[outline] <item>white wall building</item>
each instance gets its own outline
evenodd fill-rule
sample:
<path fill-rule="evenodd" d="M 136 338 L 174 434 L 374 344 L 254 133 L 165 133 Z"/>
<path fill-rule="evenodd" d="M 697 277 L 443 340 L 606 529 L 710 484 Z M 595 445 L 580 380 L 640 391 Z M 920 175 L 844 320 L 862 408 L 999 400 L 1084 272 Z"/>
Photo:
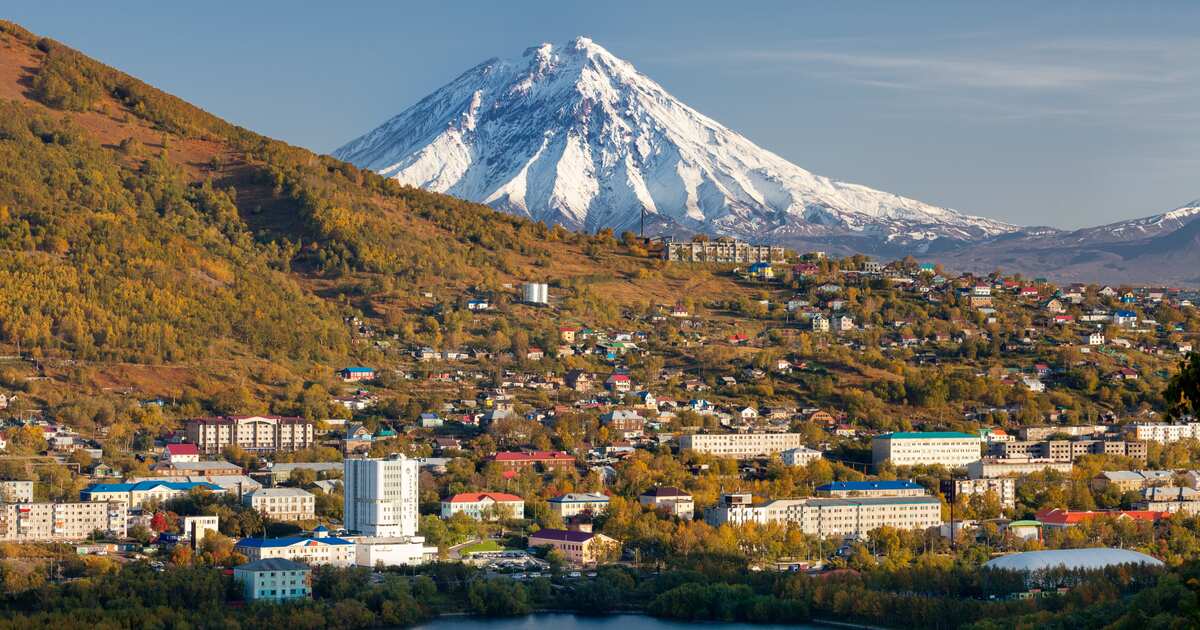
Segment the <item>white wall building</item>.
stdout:
<path fill-rule="evenodd" d="M 992 478 L 960 479 L 946 480 L 942 482 L 943 493 L 952 501 L 960 497 L 968 501 L 972 495 L 985 495 L 989 492 L 994 492 L 1003 508 L 1015 508 L 1015 501 L 1016 479 L 1012 477 L 994 477 Z"/>
<path fill-rule="evenodd" d="M 1127 428 L 1127 432 L 1134 440 L 1139 441 L 1165 443 L 1171 443 L 1186 439 L 1200 439 L 1200 423 L 1192 423 L 1179 424 L 1149 423 L 1135 424 Z"/>
<path fill-rule="evenodd" d="M 234 549 L 251 561 L 278 558 L 301 562 L 311 565 L 328 565 L 346 567 L 354 564 L 356 555 L 355 543 L 345 539 L 336 537 L 319 537 L 300 536 L 274 539 L 248 538 L 239 540 Z"/>
<path fill-rule="evenodd" d="M 206 535 L 211 532 L 219 532 L 219 516 L 184 516 L 182 523 L 182 528 L 183 536 L 190 542 L 193 548 L 199 547 Z"/>
<path fill-rule="evenodd" d="M 507 493 L 487 492 L 481 493 L 459 493 L 441 502 L 441 517 L 445 519 L 450 518 L 457 513 L 464 513 L 477 520 L 524 519 L 524 502 L 521 497 Z"/>
<path fill-rule="evenodd" d="M 972 479 L 985 479 L 1025 475 L 1049 470 L 1069 475 L 1073 469 L 1073 463 L 1048 459 L 1022 459 L 1018 458 L 998 459 L 990 458 L 976 461 L 967 465 L 968 477 Z"/>
<path fill-rule="evenodd" d="M 772 456 L 783 451 L 803 447 L 803 435 L 795 433 L 732 433 L 730 434 L 698 434 L 684 435 L 679 438 L 680 450 L 688 450 L 726 457 L 749 458 Z"/>
<path fill-rule="evenodd" d="M 380 566 L 393 566 L 416 565 L 436 560 L 439 548 L 425 545 L 423 537 L 382 538 L 355 538 L 355 564 L 361 567 L 374 568 Z"/>
<path fill-rule="evenodd" d="M 0 540 L 24 542 L 39 541 L 72 541 L 83 540 L 97 530 L 123 539 L 127 534 L 128 509 L 124 502 L 72 502 L 68 503 L 13 503 L 0 505 Z"/>
<path fill-rule="evenodd" d="M 417 460 L 408 458 L 401 454 L 395 454 L 383 459 L 361 459 L 349 458 L 344 461 L 343 489 L 344 493 L 344 522 L 346 529 L 372 537 L 416 537 L 418 524 L 418 481 L 419 465 Z"/>
<path fill-rule="evenodd" d="M 954 432 L 897 432 L 877 436 L 872 441 L 872 459 L 876 466 L 890 460 L 894 465 L 904 466 L 940 464 L 949 468 L 962 467 L 981 458 L 981 438 L 977 435 Z"/>
<path fill-rule="evenodd" d="M 34 482 L 27 480 L 7 480 L 5 481 L 0 481 L 0 502 L 7 503 L 29 503 L 33 501 L 34 491 Z"/>
<path fill-rule="evenodd" d="M 761 523 L 794 523 L 806 534 L 824 537 L 864 536 L 874 529 L 886 525 L 900 529 L 923 530 L 941 525 L 941 503 L 937 498 L 925 496 L 901 497 L 836 498 L 783 499 L 754 504 L 749 494 L 725 495 L 721 504 L 706 511 L 706 521 L 715 527 L 725 523 L 738 524 L 750 522 Z"/>
<path fill-rule="evenodd" d="M 821 459 L 823 456 L 821 451 L 801 446 L 783 451 L 780 454 L 781 459 L 784 464 L 790 466 L 805 466 L 814 461 Z"/>
<path fill-rule="evenodd" d="M 242 500 L 243 504 L 251 507 L 263 515 L 274 520 L 285 521 L 311 520 L 315 518 L 315 496 L 300 488 L 279 487 L 261 489 L 244 495 Z"/>

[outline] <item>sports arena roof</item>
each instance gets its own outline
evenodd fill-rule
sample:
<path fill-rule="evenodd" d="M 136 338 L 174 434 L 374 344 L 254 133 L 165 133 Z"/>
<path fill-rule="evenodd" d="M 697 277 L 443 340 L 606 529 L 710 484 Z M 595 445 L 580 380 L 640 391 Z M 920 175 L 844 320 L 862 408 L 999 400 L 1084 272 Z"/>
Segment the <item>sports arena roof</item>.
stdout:
<path fill-rule="evenodd" d="M 1110 566 L 1124 564 L 1142 564 L 1154 566 L 1163 566 L 1162 562 L 1148 555 L 1131 550 L 1108 548 L 1088 548 L 1084 549 L 1069 549 L 1034 551 L 1011 554 L 995 558 L 985 563 L 983 567 L 1000 569 L 1024 571 L 1034 571 L 1059 567 L 1071 569 L 1100 569 Z"/>

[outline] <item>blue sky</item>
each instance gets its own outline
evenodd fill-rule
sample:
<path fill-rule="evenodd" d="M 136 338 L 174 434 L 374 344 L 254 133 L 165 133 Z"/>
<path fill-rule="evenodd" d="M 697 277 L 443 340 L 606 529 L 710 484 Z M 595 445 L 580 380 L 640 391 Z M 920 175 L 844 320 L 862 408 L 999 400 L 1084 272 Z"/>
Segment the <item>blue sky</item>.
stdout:
<path fill-rule="evenodd" d="M 1166 211 L 1200 196 L 1200 33 L 1200 2 L 733 2 L 726 1 L 487 2 L 225 2 L 64 2 L 41 0 L 7 6 L 6 16 L 43 35 L 54 37 L 241 125 L 325 153 L 377 125 L 485 58 L 515 56 L 532 44 L 586 35 L 633 64 L 688 104 L 810 171 L 964 211 L 1026 225 L 1085 226 Z"/>

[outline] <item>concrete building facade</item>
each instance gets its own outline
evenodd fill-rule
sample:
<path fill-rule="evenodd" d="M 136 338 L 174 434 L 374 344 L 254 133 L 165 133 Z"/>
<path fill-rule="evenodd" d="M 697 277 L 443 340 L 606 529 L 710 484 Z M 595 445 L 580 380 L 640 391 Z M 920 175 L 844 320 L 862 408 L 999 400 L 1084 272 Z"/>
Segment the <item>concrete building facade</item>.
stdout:
<path fill-rule="evenodd" d="M 348 530 L 372 537 L 416 537 L 418 524 L 418 484 L 419 464 L 417 460 L 408 458 L 401 454 L 395 454 L 383 459 L 361 459 L 349 458 L 344 461 L 343 489 L 344 495 L 344 524 Z"/>
<path fill-rule="evenodd" d="M 0 506 L 0 540 L 20 542 L 47 541 L 75 541 L 84 540 L 94 532 L 99 531 L 121 538 L 127 535 L 128 510 L 124 502 L 85 502 L 62 503 L 13 503 Z"/>
<path fill-rule="evenodd" d="M 311 520 L 315 518 L 315 496 L 300 488 L 276 487 L 274 488 L 265 488 L 245 494 L 242 499 L 243 504 L 251 507 L 266 517 L 279 521 L 290 521 Z"/>
<path fill-rule="evenodd" d="M 804 447 L 804 436 L 796 433 L 730 433 L 726 434 L 696 434 L 684 435 L 679 438 L 680 451 L 691 450 L 702 453 L 725 457 L 747 458 L 768 457 L 789 450 Z"/>
<path fill-rule="evenodd" d="M 872 461 L 877 466 L 888 460 L 897 466 L 906 466 L 939 464 L 951 468 L 963 467 L 981 458 L 981 439 L 979 435 L 955 432 L 896 432 L 878 436 L 872 439 Z"/>
<path fill-rule="evenodd" d="M 251 452 L 297 451 L 310 447 L 314 444 L 315 431 L 314 423 L 303 418 L 272 416 L 224 416 L 188 420 L 185 424 L 187 438 L 204 454 L 216 453 L 228 446 L 236 446 Z"/>

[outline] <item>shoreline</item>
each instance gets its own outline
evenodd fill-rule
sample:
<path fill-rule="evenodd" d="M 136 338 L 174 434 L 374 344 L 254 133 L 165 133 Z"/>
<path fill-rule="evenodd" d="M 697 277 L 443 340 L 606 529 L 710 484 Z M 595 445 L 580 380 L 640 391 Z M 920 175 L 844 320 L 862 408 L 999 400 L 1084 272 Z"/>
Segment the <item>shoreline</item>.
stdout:
<path fill-rule="evenodd" d="M 430 621 L 443 618 L 476 617 L 480 619 L 494 619 L 498 620 L 522 618 L 537 615 L 562 614 L 583 617 L 607 617 L 621 615 L 637 615 L 670 622 L 679 622 L 695 624 L 736 623 L 743 623 L 749 625 L 760 625 L 753 622 L 732 622 L 720 620 L 685 620 L 666 617 L 656 617 L 640 609 L 617 610 L 597 615 L 586 614 L 567 609 L 535 609 L 526 614 L 507 617 L 489 617 L 465 611 L 442 612 L 433 616 Z M 839 621 L 812 618 L 805 623 L 810 625 L 848 630 L 891 630 L 886 627 L 855 622 Z"/>

